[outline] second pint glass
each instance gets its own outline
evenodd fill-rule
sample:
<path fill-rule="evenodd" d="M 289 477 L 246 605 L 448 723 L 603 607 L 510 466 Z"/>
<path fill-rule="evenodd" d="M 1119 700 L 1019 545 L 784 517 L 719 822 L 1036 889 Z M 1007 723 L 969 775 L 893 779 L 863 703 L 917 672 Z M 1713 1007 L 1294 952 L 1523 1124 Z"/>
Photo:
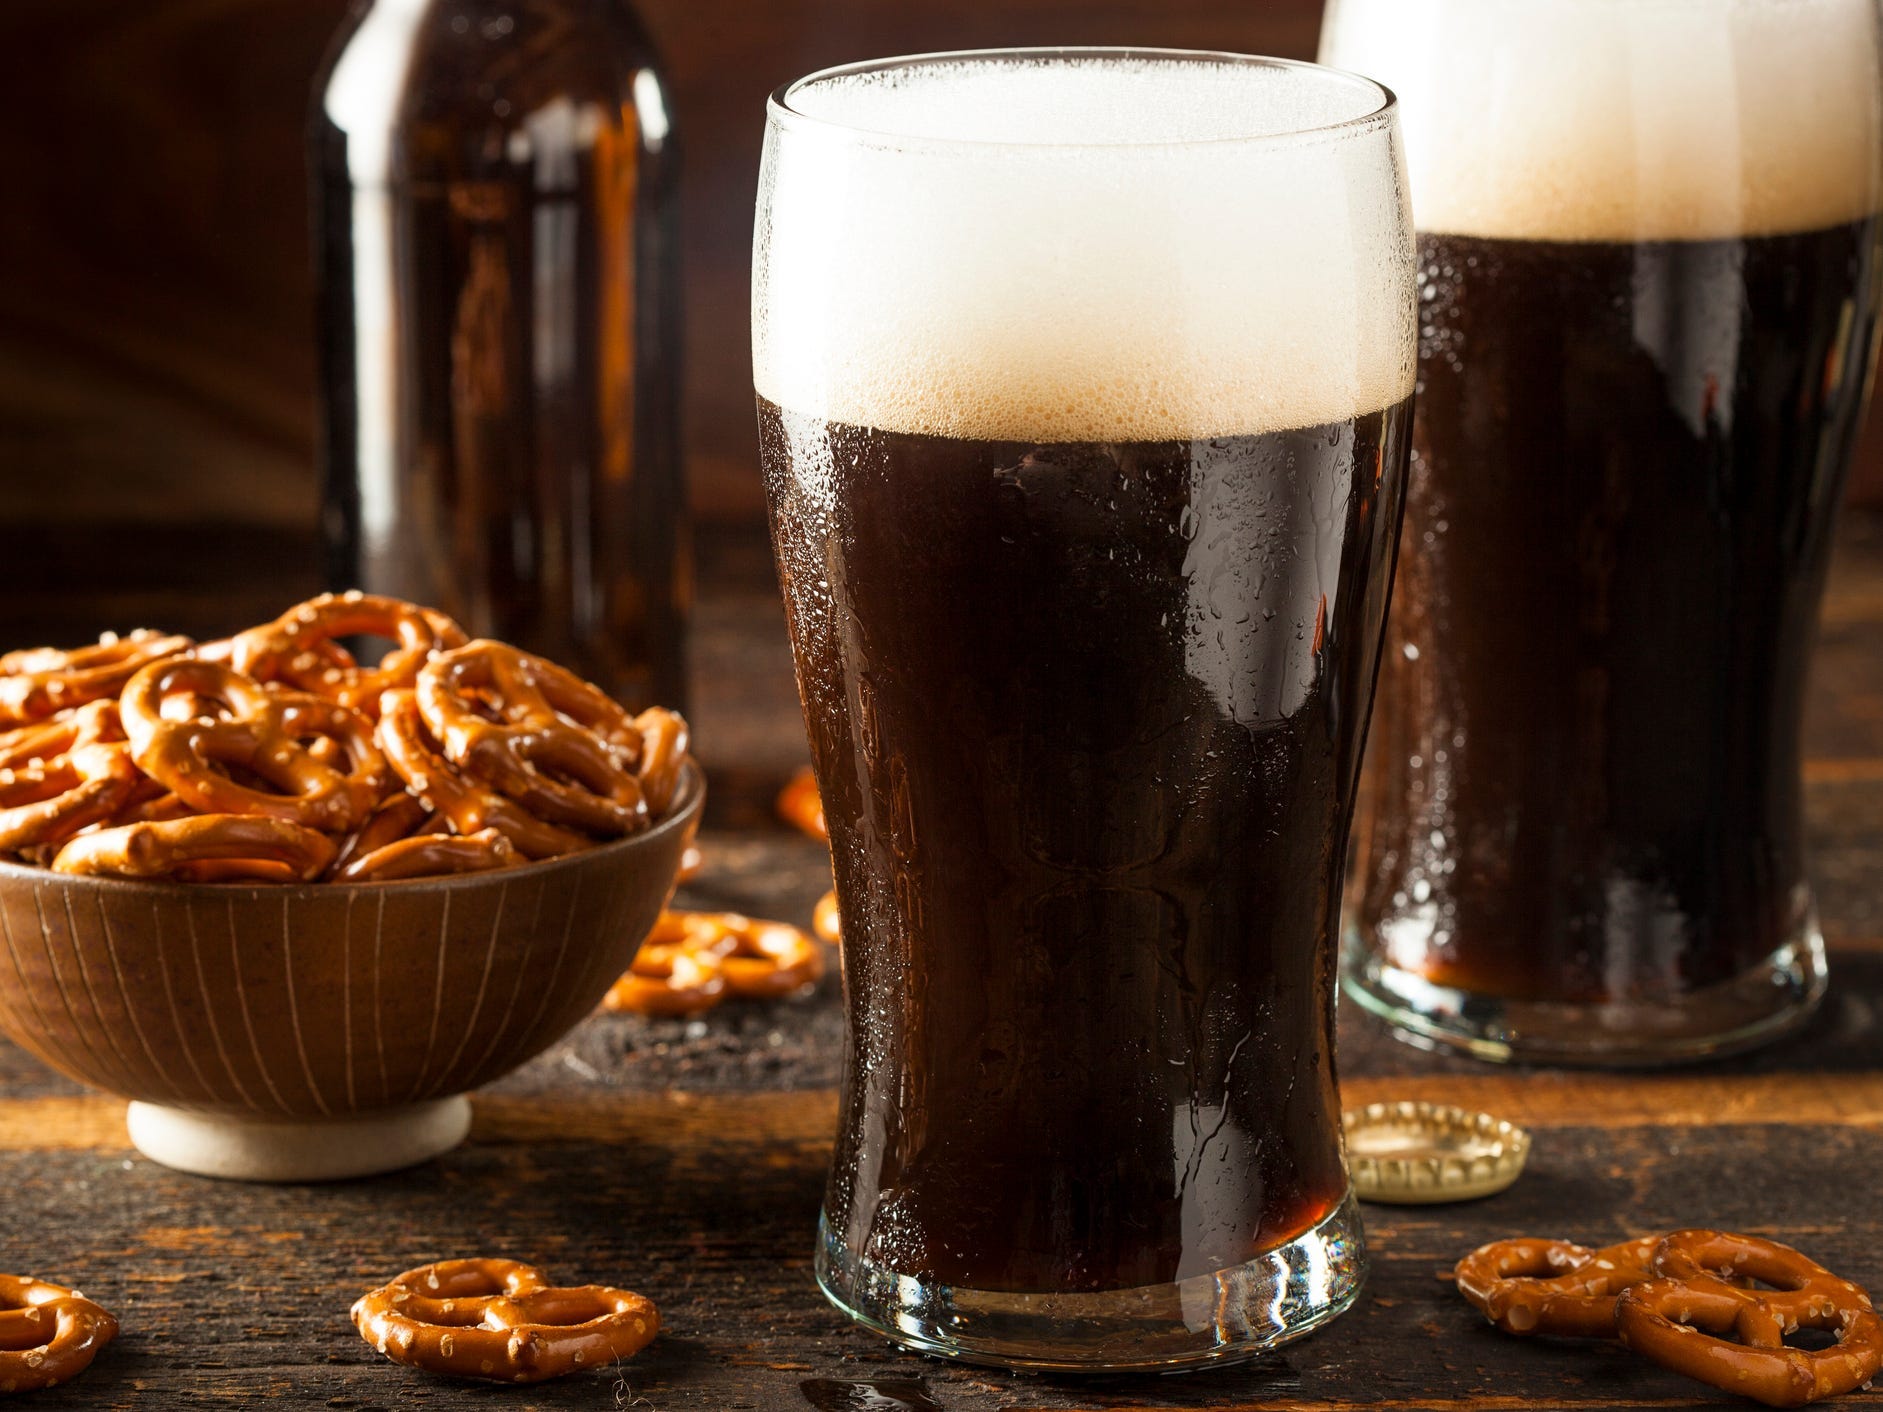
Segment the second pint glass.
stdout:
<path fill-rule="evenodd" d="M 1333 1057 L 1334 942 L 1339 874 L 1392 572 L 1403 485 L 1415 348 L 1410 227 L 1391 95 L 1372 83 L 1308 66 L 1220 55 L 1109 51 L 1033 51 L 933 56 L 829 71 L 783 89 L 771 104 L 755 245 L 754 370 L 774 542 L 842 908 L 848 1026 L 842 1112 L 817 1251 L 818 1279 L 841 1309 L 910 1346 L 981 1362 L 1067 1368 L 1172 1366 L 1246 1356 L 1326 1321 L 1353 1300 L 1364 1263 L 1341 1147 Z"/>
<path fill-rule="evenodd" d="M 1665 1062 L 1745 1047 L 1794 1028 L 1823 993 L 1824 959 L 1804 863 L 1799 757 L 1804 678 L 1837 508 L 1864 406 L 1878 324 L 1881 134 L 1876 0 L 1336 0 L 1324 33 L 1323 56 L 1387 80 L 1404 103 L 1421 265 L 1421 373 L 1405 550 L 1369 755 L 1347 982 L 1354 995 L 1410 1036 L 1491 1057 L 1599 1063 Z"/>

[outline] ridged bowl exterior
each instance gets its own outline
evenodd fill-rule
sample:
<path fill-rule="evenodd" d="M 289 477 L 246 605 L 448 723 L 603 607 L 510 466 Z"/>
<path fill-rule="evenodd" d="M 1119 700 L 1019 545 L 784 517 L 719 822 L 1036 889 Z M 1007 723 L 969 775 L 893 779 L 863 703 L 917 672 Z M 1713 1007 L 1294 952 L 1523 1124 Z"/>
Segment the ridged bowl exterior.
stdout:
<path fill-rule="evenodd" d="M 675 812 L 643 834 L 564 857 L 507 870 L 392 883 L 291 886 L 182 885 L 74 876 L 0 862 L 0 1031 L 63 1074 L 123 1097 L 163 1105 L 260 1118 L 312 1119 L 355 1114 L 461 1093 L 500 1076 L 547 1047 L 592 1011 L 633 955 L 671 893 L 684 849 L 704 803 L 703 779 L 690 765 Z"/>

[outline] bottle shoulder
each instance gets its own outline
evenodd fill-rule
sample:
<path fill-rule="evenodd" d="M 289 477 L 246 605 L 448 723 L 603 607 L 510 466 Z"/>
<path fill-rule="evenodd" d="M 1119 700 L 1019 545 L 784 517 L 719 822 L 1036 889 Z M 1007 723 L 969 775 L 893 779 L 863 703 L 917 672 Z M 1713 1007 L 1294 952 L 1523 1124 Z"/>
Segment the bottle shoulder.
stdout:
<path fill-rule="evenodd" d="M 473 177 L 542 152 L 626 139 L 653 154 L 671 139 L 671 110 L 665 77 L 651 39 L 626 0 L 375 0 L 357 13 L 336 43 L 315 90 L 311 120 L 315 139 L 343 140 L 356 181 Z"/>

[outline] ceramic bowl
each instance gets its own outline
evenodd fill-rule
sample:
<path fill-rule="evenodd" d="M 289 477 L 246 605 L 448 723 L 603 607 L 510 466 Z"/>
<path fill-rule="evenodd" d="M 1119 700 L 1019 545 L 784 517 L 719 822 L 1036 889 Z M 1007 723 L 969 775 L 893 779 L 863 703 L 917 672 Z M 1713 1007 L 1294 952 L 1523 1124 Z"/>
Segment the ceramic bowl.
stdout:
<path fill-rule="evenodd" d="M 450 1150 L 469 1129 L 468 1091 L 521 1065 L 587 1017 L 629 962 L 670 894 L 704 799 L 703 776 L 689 764 L 672 814 L 649 831 L 575 854 L 500 871 L 396 882 L 271 886 L 162 884 L 62 874 L 0 862 L 0 1031 L 63 1074 L 130 1100 L 131 1139 L 148 1157 L 186 1171 L 254 1180 L 323 1180 L 394 1170 Z"/>

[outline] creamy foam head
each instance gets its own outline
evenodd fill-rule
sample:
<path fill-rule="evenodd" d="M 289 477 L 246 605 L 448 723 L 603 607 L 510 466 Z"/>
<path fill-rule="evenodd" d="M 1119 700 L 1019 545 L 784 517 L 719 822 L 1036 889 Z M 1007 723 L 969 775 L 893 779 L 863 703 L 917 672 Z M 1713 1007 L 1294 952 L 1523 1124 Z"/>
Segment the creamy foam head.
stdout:
<path fill-rule="evenodd" d="M 912 433 L 1040 441 L 1204 437 L 1328 423 L 1392 404 L 1410 393 L 1415 355 L 1410 239 L 1396 129 L 1377 86 L 1307 67 L 1144 55 L 960 56 L 890 64 L 805 80 L 774 104 L 761 177 L 753 295 L 755 379 L 759 394 L 802 415 Z"/>
<path fill-rule="evenodd" d="M 1857 219 L 1878 209 L 1883 120 L 1879 118 L 1878 21 L 1874 0 L 1333 0 L 1323 28 L 1322 61 L 1371 75 L 1394 89 L 1401 104 L 1419 230 L 1498 238 L 1580 240 L 1700 239 L 1809 230 Z"/>

